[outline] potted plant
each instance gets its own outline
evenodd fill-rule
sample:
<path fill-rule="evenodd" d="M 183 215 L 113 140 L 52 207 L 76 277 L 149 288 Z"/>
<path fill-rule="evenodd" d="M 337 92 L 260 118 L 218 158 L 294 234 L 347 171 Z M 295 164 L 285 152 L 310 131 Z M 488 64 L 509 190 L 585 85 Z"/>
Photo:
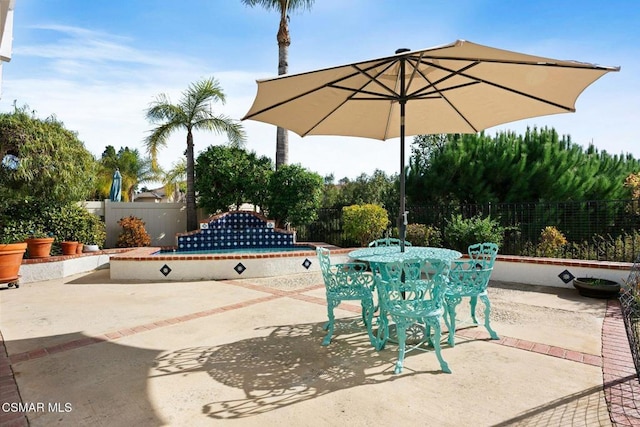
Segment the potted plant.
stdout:
<path fill-rule="evenodd" d="M 45 258 L 50 256 L 52 246 L 54 239 L 51 235 L 51 233 L 46 232 L 42 226 L 34 222 L 30 221 L 31 222 L 23 222 L 22 226 L 29 231 L 27 239 L 26 238 L 28 258 Z"/>
<path fill-rule="evenodd" d="M 0 228 L 0 283 L 9 283 L 10 285 L 18 281 L 19 271 L 27 245 L 24 241 L 26 235 L 18 228 L 13 225 L 6 224 Z"/>
<path fill-rule="evenodd" d="M 86 212 L 82 228 L 79 232 L 79 240 L 84 243 L 83 252 L 95 252 L 100 250 L 100 246 L 104 245 L 105 237 L 106 239 L 105 224 L 101 219 L 95 215 Z"/>
<path fill-rule="evenodd" d="M 620 289 L 620 285 L 616 282 L 611 280 L 591 277 L 583 277 L 573 279 L 573 285 L 578 291 L 580 295 L 588 297 L 608 299 L 609 298 L 615 298 L 618 296 Z"/>

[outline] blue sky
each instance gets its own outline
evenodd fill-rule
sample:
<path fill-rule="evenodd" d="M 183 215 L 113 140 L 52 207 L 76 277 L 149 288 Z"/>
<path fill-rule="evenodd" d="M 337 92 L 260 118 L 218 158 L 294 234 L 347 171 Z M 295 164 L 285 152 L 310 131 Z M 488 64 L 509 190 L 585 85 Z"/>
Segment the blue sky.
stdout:
<path fill-rule="evenodd" d="M 107 145 L 144 149 L 143 142 L 152 126 L 145 120 L 145 110 L 157 94 L 166 93 L 175 102 L 190 83 L 212 76 L 219 80 L 227 96 L 227 104 L 214 105 L 214 111 L 239 120 L 249 110 L 257 89 L 255 80 L 277 75 L 277 13 L 259 8 L 250 9 L 235 0 L 15 0 L 13 60 L 4 65 L 0 111 L 12 111 L 14 99 L 18 106 L 28 105 L 41 119 L 53 114 L 78 135 L 88 149 L 98 157 Z M 629 153 L 640 159 L 640 141 L 636 127 L 640 114 L 640 49 L 638 45 L 640 6 L 637 0 L 583 1 L 413 0 L 317 0 L 312 10 L 291 15 L 290 27 L 289 72 L 294 73 L 386 56 L 401 47 L 420 49 L 464 39 L 482 44 L 535 55 L 623 67 L 619 73 L 609 73 L 586 89 L 576 103 L 577 112 L 516 122 L 487 130 L 490 135 L 504 128 L 521 133 L 529 126 L 550 126 L 583 146 L 591 144 L 612 154 Z M 289 160 L 324 175 L 333 173 L 337 179 L 373 173 L 378 168 L 390 174 L 399 172 L 398 140 L 380 141 L 358 138 L 310 136 L 302 139 L 290 132 Z M 248 149 L 275 159 L 275 127 L 258 122 L 244 121 Z M 185 135 L 177 132 L 159 155 L 161 165 L 168 168 L 184 153 Z M 226 141 L 225 137 L 206 133 L 195 135 L 196 152 Z"/>

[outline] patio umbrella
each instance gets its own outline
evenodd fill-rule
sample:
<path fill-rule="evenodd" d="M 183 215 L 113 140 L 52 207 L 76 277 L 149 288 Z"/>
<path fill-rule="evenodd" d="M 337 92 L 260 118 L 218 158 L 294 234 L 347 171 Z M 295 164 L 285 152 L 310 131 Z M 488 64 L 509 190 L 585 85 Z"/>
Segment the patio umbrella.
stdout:
<path fill-rule="evenodd" d="M 122 180 L 121 175 L 118 169 L 115 170 L 113 177 L 110 192 L 110 196 L 109 196 L 111 201 L 120 202 L 121 200 L 121 182 Z"/>
<path fill-rule="evenodd" d="M 573 61 L 558 60 L 513 52 L 459 40 L 450 44 L 417 51 L 401 48 L 392 56 L 298 74 L 259 80 L 257 96 L 245 118 L 272 124 L 291 130 L 301 136 L 314 135 L 341 135 L 379 139 L 400 138 L 400 240 L 404 242 L 407 214 L 405 207 L 405 135 L 452 133 L 474 133 L 504 123 L 537 116 L 574 112 L 576 99 L 585 88 L 607 72 L 618 71 L 620 67 L 609 67 Z"/>

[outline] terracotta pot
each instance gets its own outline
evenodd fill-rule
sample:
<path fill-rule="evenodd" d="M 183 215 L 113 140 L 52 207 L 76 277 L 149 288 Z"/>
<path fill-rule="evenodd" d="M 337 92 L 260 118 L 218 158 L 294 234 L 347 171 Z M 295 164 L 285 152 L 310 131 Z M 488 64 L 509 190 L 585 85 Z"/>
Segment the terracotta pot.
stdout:
<path fill-rule="evenodd" d="M 49 257 L 54 238 L 32 238 L 26 240 L 27 245 L 28 257 L 31 258 L 42 258 Z"/>
<path fill-rule="evenodd" d="M 75 255 L 76 253 L 78 242 L 76 241 L 62 241 L 61 244 L 62 254 L 65 255 Z"/>
<path fill-rule="evenodd" d="M 77 245 L 75 254 L 82 254 L 83 252 L 83 248 L 84 244 L 79 242 Z"/>
<path fill-rule="evenodd" d="M 0 283 L 6 283 L 15 281 L 18 279 L 18 275 L 22 260 L 27 247 L 27 243 L 0 244 Z"/>

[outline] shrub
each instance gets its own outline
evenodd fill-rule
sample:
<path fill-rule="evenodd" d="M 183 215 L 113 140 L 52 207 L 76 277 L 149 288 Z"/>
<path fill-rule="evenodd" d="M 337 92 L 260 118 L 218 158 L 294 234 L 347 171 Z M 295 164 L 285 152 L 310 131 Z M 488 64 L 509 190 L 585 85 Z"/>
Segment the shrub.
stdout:
<path fill-rule="evenodd" d="M 462 252 L 466 253 L 468 246 L 476 243 L 487 242 L 497 243 L 498 247 L 502 245 L 505 229 L 495 220 L 488 217 L 482 218 L 478 216 L 466 219 L 461 216 L 463 215 L 458 214 L 451 217 L 447 222 L 445 229 L 445 238 L 447 246 Z"/>
<path fill-rule="evenodd" d="M 559 257 L 561 254 L 563 249 L 568 243 L 563 233 L 553 226 L 547 226 L 541 231 L 539 244 L 538 245 L 538 251 L 541 256 L 548 257 Z"/>
<path fill-rule="evenodd" d="M 343 220 L 343 228 L 346 236 L 359 242 L 360 246 L 365 246 L 370 242 L 380 237 L 382 233 L 387 227 L 389 223 L 387 211 L 380 206 L 372 204 L 367 204 L 363 205 L 356 205 L 346 206 L 342 208 Z"/>
<path fill-rule="evenodd" d="M 405 239 L 416 246 L 423 246 L 440 247 L 442 244 L 442 239 L 441 232 L 435 227 L 422 224 L 408 224 L 406 230 L 406 235 Z"/>
<path fill-rule="evenodd" d="M 122 218 L 117 222 L 123 229 L 118 238 L 117 243 L 117 247 L 137 247 L 150 246 L 151 242 L 151 239 L 144 226 L 145 224 L 141 219 L 133 216 Z"/>

